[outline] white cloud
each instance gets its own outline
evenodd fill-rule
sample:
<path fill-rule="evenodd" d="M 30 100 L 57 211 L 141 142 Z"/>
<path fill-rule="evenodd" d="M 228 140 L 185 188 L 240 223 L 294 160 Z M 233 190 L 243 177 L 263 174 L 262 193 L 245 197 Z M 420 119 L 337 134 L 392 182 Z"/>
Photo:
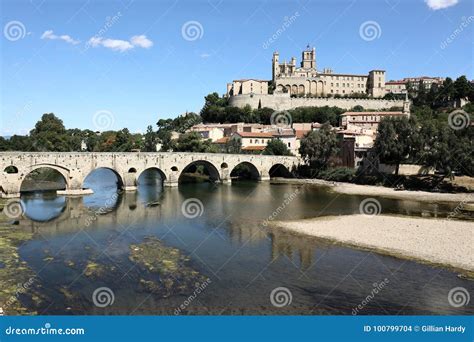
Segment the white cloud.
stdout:
<path fill-rule="evenodd" d="M 58 40 L 62 40 L 70 44 L 76 45 L 80 43 L 80 41 L 73 39 L 71 36 L 67 35 L 59 35 L 54 34 L 53 30 L 47 30 L 42 34 L 41 39 Z"/>
<path fill-rule="evenodd" d="M 211 57 L 211 54 L 207 53 L 201 53 L 200 56 L 202 58 L 207 58 Z"/>
<path fill-rule="evenodd" d="M 132 45 L 144 48 L 151 48 L 149 47 L 153 46 L 153 42 L 150 40 L 144 35 L 140 35 L 136 36 L 133 36 L 130 40 L 130 41 Z"/>
<path fill-rule="evenodd" d="M 456 5 L 458 2 L 458 0 L 425 0 L 425 3 L 433 10 L 437 10 L 442 9 Z"/>
<path fill-rule="evenodd" d="M 101 46 L 117 51 L 123 52 L 129 50 L 133 48 L 133 45 L 129 42 L 124 40 L 110 39 L 106 39 L 99 37 L 92 37 L 88 42 L 89 45 L 93 47 L 97 47 Z"/>
<path fill-rule="evenodd" d="M 110 49 L 116 51 L 124 52 L 132 49 L 135 47 L 145 48 L 149 48 L 153 46 L 153 42 L 144 35 L 140 35 L 138 36 L 133 36 L 129 41 L 125 40 L 113 39 L 105 39 L 101 37 L 93 37 L 89 39 L 88 44 L 93 47 L 97 47 L 102 46 Z"/>

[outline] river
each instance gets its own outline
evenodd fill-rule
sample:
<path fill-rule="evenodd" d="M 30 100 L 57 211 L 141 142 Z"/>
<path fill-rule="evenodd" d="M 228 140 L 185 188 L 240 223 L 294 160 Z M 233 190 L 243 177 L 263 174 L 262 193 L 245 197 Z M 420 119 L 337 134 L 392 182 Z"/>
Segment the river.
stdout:
<path fill-rule="evenodd" d="M 42 314 L 268 314 L 353 314 L 356 307 L 362 305 L 357 314 L 456 315 L 474 313 L 473 304 L 459 308 L 452 307 L 447 300 L 449 289 L 462 286 L 473 293 L 474 283 L 449 270 L 339 245 L 275 229 L 266 224 L 269 218 L 280 220 L 307 218 L 325 215 L 342 215 L 358 213 L 363 196 L 336 194 L 321 186 L 241 182 L 225 185 L 206 183 L 180 184 L 179 188 L 163 188 L 153 173 L 142 175 L 137 193 L 117 191 L 115 177 L 109 170 L 98 170 L 86 179 L 86 185 L 94 190 L 94 194 L 82 197 L 64 197 L 49 193 L 29 193 L 21 196 L 26 213 L 11 228 L 34 234 L 18 248 L 20 257 L 35 274 L 34 288 L 36 300 L 22 298 L 23 304 L 29 310 Z M 379 198 L 383 213 L 430 217 L 447 217 L 455 206 Z M 97 305 L 94 294 L 101 287 L 109 290 L 107 306 Z M 271 292 L 283 290 L 284 305 L 276 304 Z"/>

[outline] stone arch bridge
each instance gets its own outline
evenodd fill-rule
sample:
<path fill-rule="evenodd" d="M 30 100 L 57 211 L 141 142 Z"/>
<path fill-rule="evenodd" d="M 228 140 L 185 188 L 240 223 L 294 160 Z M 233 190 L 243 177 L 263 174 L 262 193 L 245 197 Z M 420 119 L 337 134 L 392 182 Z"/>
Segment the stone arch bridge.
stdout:
<path fill-rule="evenodd" d="M 149 169 L 156 169 L 162 177 L 164 186 L 177 186 L 179 177 L 187 169 L 193 165 L 204 165 L 208 170 L 211 179 L 225 183 L 231 182 L 230 174 L 235 167 L 242 164 L 248 166 L 253 178 L 260 180 L 269 180 L 271 175 L 278 171 L 290 172 L 299 162 L 299 158 L 291 156 L 275 156 L 232 154 L 196 153 L 181 152 L 155 153 L 132 152 L 116 153 L 58 152 L 2 152 L 0 156 L 0 197 L 19 197 L 22 182 L 29 173 L 40 168 L 48 168 L 56 170 L 63 176 L 66 186 L 65 191 L 58 191 L 59 194 L 70 195 L 79 195 L 91 193 L 91 189 L 85 189 L 83 185 L 85 179 L 94 169 L 104 168 L 112 170 L 116 175 L 120 186 L 127 191 L 136 190 L 138 179 L 142 172 Z"/>

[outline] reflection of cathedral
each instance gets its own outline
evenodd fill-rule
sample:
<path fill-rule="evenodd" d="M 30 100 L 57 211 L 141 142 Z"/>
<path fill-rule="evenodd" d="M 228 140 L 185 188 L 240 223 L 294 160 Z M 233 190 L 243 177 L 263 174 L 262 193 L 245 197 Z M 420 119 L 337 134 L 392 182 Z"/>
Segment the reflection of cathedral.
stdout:
<path fill-rule="evenodd" d="M 364 75 L 352 74 L 341 74 L 335 73 L 330 69 L 317 70 L 315 48 L 308 47 L 302 53 L 302 59 L 299 67 L 296 64 L 296 58 L 292 57 L 290 61 L 281 63 L 278 51 L 274 52 L 272 60 L 272 81 L 252 79 L 236 80 L 227 86 L 227 95 L 230 96 L 250 94 L 259 94 L 263 95 L 268 94 L 268 83 L 273 84 L 275 93 L 288 93 L 293 96 L 307 96 L 314 97 L 341 96 L 357 94 L 365 94 L 375 98 L 382 98 L 385 94 L 385 70 L 373 70 Z"/>
<path fill-rule="evenodd" d="M 275 230 L 270 234 L 271 242 L 271 257 L 273 261 L 279 257 L 286 256 L 292 260 L 295 253 L 299 261 L 301 270 L 307 270 L 312 264 L 313 254 L 315 246 L 313 243 L 309 242 L 304 238 L 300 236 L 296 236 L 289 233 Z"/>

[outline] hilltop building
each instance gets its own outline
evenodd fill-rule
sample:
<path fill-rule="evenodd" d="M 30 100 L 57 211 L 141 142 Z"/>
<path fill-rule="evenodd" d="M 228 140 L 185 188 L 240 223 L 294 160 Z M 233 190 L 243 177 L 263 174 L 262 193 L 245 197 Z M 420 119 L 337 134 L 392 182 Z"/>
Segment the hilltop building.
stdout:
<path fill-rule="evenodd" d="M 359 94 L 365 94 L 374 98 L 382 98 L 385 94 L 385 70 L 372 70 L 367 74 L 351 74 L 335 73 L 330 69 L 324 69 L 320 71 L 317 69 L 315 48 L 308 47 L 302 53 L 301 61 L 298 67 L 294 56 L 288 63 L 285 61 L 281 62 L 278 51 L 273 53 L 272 64 L 272 80 L 261 80 L 255 79 L 235 80 L 227 85 L 227 95 L 231 96 L 251 94 L 259 94 L 264 95 L 269 94 L 269 85 L 270 83 L 276 93 L 287 93 L 291 95 L 300 96 L 325 97 L 331 95 L 337 95 L 341 96 Z"/>
<path fill-rule="evenodd" d="M 316 49 L 308 47 L 302 52 L 301 61 L 298 66 L 296 58 L 292 57 L 289 62 L 280 60 L 279 52 L 274 52 L 272 58 L 272 76 L 271 80 L 251 78 L 235 80 L 227 85 L 226 95 L 229 99 L 229 105 L 242 108 L 248 106 L 254 109 L 266 107 L 276 110 L 287 110 L 299 107 L 313 107 L 334 106 L 350 111 L 354 106 L 360 106 L 368 110 L 382 110 L 390 108 L 403 106 L 403 99 L 383 99 L 387 92 L 385 78 L 385 71 L 376 69 L 370 71 L 366 74 L 335 73 L 332 69 L 325 68 L 320 70 L 317 66 Z"/>
<path fill-rule="evenodd" d="M 405 78 L 401 80 L 393 80 L 386 82 L 386 93 L 401 94 L 405 94 L 407 91 L 407 85 L 409 84 L 414 91 L 418 91 L 421 85 L 425 90 L 429 90 L 433 87 L 438 87 L 442 85 L 446 78 L 438 77 L 434 77 L 422 76 L 420 77 L 415 77 Z"/>

